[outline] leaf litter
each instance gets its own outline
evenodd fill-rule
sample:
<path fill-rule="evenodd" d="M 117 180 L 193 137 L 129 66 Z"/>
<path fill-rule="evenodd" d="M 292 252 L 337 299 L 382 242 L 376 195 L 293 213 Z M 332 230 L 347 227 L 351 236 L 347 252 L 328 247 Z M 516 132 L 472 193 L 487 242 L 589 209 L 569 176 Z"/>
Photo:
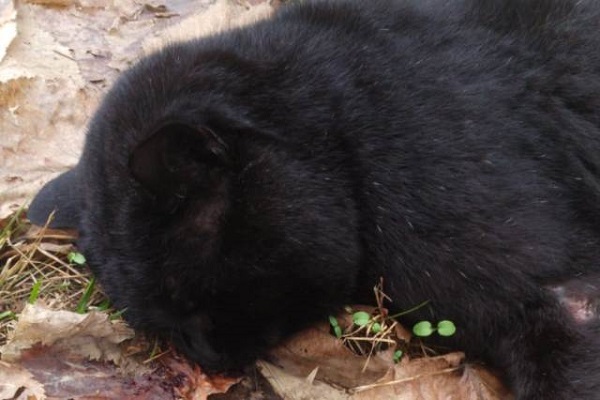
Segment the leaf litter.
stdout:
<path fill-rule="evenodd" d="M 260 362 L 261 369 L 280 393 L 304 393 L 297 398 L 316 399 L 324 389 L 322 385 L 309 385 L 307 381 L 291 377 L 312 377 L 310 384 L 314 379 L 330 384 L 328 399 L 404 399 L 408 400 L 423 399 L 452 399 L 481 400 L 510 399 L 511 395 L 495 376 L 482 368 L 464 362 L 464 353 L 454 352 L 439 355 L 432 349 L 424 347 L 420 341 L 412 341 L 410 333 L 398 324 L 392 323 L 387 338 L 375 336 L 379 345 L 378 350 L 365 352 L 364 348 L 358 349 L 350 342 L 338 339 L 330 331 L 330 327 L 324 323 L 300 333 L 272 351 L 268 362 Z M 346 330 L 352 332 L 352 313 L 343 313 L 336 318 Z M 383 312 L 379 307 L 353 306 L 353 311 L 361 310 L 371 316 Z M 405 353 L 400 362 L 394 363 L 395 346 L 400 346 Z M 374 335 L 353 337 L 367 342 Z"/>
<path fill-rule="evenodd" d="M 139 2 L 132 0 L 32 0 L 20 2 L 0 0 L 0 134 L 0 229 L 0 398 L 38 399 L 57 398 L 205 399 L 212 394 L 225 392 L 240 379 L 208 377 L 161 342 L 130 330 L 111 307 L 100 289 L 92 283 L 90 271 L 74 258 L 76 232 L 58 231 L 29 225 L 23 207 L 46 181 L 75 164 L 81 150 L 86 123 L 104 93 L 120 72 L 141 56 L 155 50 L 167 43 L 249 23 L 270 14 L 274 1 L 178 0 L 161 3 Z M 230 398 L 349 399 L 508 399 L 507 392 L 493 375 L 479 367 L 465 364 L 461 352 L 437 356 L 426 354 L 417 358 L 405 354 L 399 363 L 394 363 L 394 343 L 410 343 L 410 333 L 392 322 L 383 328 L 384 335 L 375 336 L 362 332 L 346 333 L 342 341 L 334 336 L 325 323 L 300 333 L 277 348 L 257 366 L 276 391 L 246 392 Z M 351 325 L 347 313 L 336 317 L 344 327 Z M 375 308 L 363 308 L 372 316 Z M 354 352 L 347 344 L 354 343 Z"/>

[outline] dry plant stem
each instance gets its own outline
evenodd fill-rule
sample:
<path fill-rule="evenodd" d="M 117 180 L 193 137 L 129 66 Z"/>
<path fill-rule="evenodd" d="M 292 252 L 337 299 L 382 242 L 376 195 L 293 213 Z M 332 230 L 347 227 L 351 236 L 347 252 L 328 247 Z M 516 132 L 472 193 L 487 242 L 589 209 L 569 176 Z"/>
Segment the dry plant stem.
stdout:
<path fill-rule="evenodd" d="M 70 277 L 77 278 L 75 277 L 83 278 L 87 277 L 79 271 L 72 265 L 61 260 L 50 253 L 42 249 L 37 249 L 40 253 L 56 262 L 60 265 L 60 269 L 52 265 L 49 266 L 58 272 L 64 273 L 63 269 L 66 269 L 69 273 L 75 274 Z"/>
<path fill-rule="evenodd" d="M 383 292 L 383 277 L 380 277 L 380 282 L 376 285 L 373 288 L 377 306 L 380 312 L 380 315 L 384 315 L 385 309 L 383 306 L 384 299 L 390 302 L 393 300 Z"/>
<path fill-rule="evenodd" d="M 149 357 L 142 362 L 142 364 L 148 364 L 171 352 L 173 350 L 169 349 L 159 353 L 151 356 L 152 357 Z"/>
<path fill-rule="evenodd" d="M 359 327 L 353 331 L 343 336 L 342 338 L 345 344 L 356 352 L 364 356 L 366 352 L 361 345 L 360 342 L 372 343 L 368 348 L 368 354 L 362 369 L 363 373 L 367 368 L 372 356 L 377 350 L 377 345 L 385 344 L 396 347 L 397 343 L 395 339 L 391 339 L 394 329 L 398 322 L 394 321 L 388 326 L 382 312 L 380 314 L 373 317 L 371 321 L 380 323 L 382 330 L 374 335 L 371 330 L 372 324 Z"/>
<path fill-rule="evenodd" d="M 428 373 L 420 374 L 413 376 L 401 379 L 386 382 L 378 383 L 356 387 L 348 390 L 349 393 L 357 393 L 375 388 L 395 385 L 413 381 L 418 380 L 422 378 L 445 374 L 453 372 L 459 370 L 463 368 L 461 365 L 457 367 L 451 367 L 447 368 L 437 371 Z"/>
<path fill-rule="evenodd" d="M 355 337 L 348 339 L 352 341 L 370 342 L 374 343 L 378 343 L 397 344 L 395 343 L 397 342 L 392 339 L 388 339 L 384 337 Z"/>
<path fill-rule="evenodd" d="M 44 234 L 42 238 L 52 240 L 69 241 L 75 241 L 76 238 L 77 240 L 77 235 L 53 233 L 55 234 Z M 38 238 L 35 236 L 25 236 L 20 239 L 24 240 L 35 240 Z"/>
<path fill-rule="evenodd" d="M 14 251 L 16 254 L 16 258 L 10 258 L 15 260 L 14 268 L 8 270 L 12 273 L 8 275 L 0 276 L 0 283 L 13 283 L 13 285 L 8 285 L 8 290 L 12 289 L 23 281 L 23 274 L 27 273 L 27 275 L 31 276 L 31 271 L 26 271 L 31 267 L 39 274 L 46 278 L 46 274 L 39 269 L 36 262 L 33 259 L 33 255 L 35 251 L 35 245 L 25 249 L 26 252 L 22 251 L 9 239 L 7 243 Z M 35 243 L 39 244 L 39 241 Z"/>
<path fill-rule="evenodd" d="M 380 333 L 378 337 L 372 338 L 358 338 L 361 340 L 371 341 L 379 343 L 385 343 L 389 344 L 394 347 L 398 343 L 394 340 L 388 338 L 390 337 L 396 322 L 395 322 Z M 361 371 L 365 372 L 372 356 L 375 350 L 375 345 L 372 345 L 366 360 Z"/>

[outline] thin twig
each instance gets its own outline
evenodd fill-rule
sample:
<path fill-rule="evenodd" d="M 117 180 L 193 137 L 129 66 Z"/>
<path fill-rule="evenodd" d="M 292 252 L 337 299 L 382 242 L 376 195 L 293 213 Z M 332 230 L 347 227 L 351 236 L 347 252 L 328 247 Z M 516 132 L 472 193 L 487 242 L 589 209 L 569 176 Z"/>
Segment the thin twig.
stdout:
<path fill-rule="evenodd" d="M 463 367 L 460 366 L 456 367 L 451 367 L 441 370 L 429 373 L 420 374 L 413 376 L 401 379 L 391 381 L 360 386 L 348 390 L 351 393 L 357 393 L 368 390 L 380 387 L 392 386 L 395 385 L 413 381 L 426 377 L 440 375 L 453 372 L 461 369 Z"/>

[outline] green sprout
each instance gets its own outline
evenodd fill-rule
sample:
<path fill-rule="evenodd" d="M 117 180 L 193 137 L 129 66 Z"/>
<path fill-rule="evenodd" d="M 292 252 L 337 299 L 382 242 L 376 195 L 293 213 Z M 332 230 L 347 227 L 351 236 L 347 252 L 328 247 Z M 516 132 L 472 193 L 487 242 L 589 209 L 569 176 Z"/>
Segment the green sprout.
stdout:
<path fill-rule="evenodd" d="M 352 319 L 354 325 L 361 328 L 366 327 L 368 332 L 373 332 L 371 333 L 377 334 L 382 331 L 382 326 L 380 322 L 377 322 L 377 317 L 370 314 L 364 311 L 357 311 L 352 314 Z"/>
<path fill-rule="evenodd" d="M 11 320 L 16 319 L 16 315 L 13 311 L 9 310 L 5 311 L 0 313 L 0 321 L 5 320 Z"/>
<path fill-rule="evenodd" d="M 413 335 L 420 337 L 426 337 L 430 336 L 437 331 L 438 335 L 446 337 L 454 335 L 456 331 L 456 326 L 452 321 L 446 320 L 439 321 L 436 327 L 429 321 L 424 320 L 419 322 L 413 326 Z"/>
<path fill-rule="evenodd" d="M 364 311 L 359 311 L 354 313 L 353 314 L 352 319 L 354 324 L 361 327 L 368 325 L 372 318 L 370 314 Z"/>
<path fill-rule="evenodd" d="M 394 363 L 398 363 L 404 354 L 402 350 L 397 350 L 394 352 L 393 359 Z"/>
<path fill-rule="evenodd" d="M 81 299 L 79 301 L 76 308 L 76 312 L 82 314 L 83 314 L 88 310 L 90 299 L 92 295 L 94 289 L 95 283 L 95 278 L 92 278 L 87 285 Z"/>
<path fill-rule="evenodd" d="M 342 337 L 342 330 L 336 318 L 335 317 L 330 315 L 329 317 L 329 321 L 335 335 L 338 339 Z"/>
<path fill-rule="evenodd" d="M 395 314 L 389 315 L 383 305 L 384 301 L 391 300 L 383 291 L 383 278 L 374 288 L 375 298 L 378 307 L 371 311 L 356 311 L 346 305 L 345 310 L 351 318 L 352 323 L 348 326 L 341 327 L 335 316 L 329 316 L 329 323 L 332 331 L 338 339 L 342 340 L 345 345 L 357 355 L 368 355 L 367 362 L 373 353 L 385 349 L 393 348 L 393 363 L 398 363 L 408 347 L 408 343 L 402 344 L 405 340 L 398 336 L 397 327 L 399 323 L 396 318 L 412 313 L 427 305 L 431 301 L 427 300 L 409 309 Z M 414 325 L 413 330 L 414 337 L 429 337 L 436 331 L 438 335 L 446 337 L 454 335 L 456 331 L 456 325 L 451 320 L 441 320 L 435 326 L 429 321 L 421 321 Z"/>
<path fill-rule="evenodd" d="M 68 261 L 73 264 L 80 265 L 84 265 L 86 262 L 85 256 L 82 254 L 78 252 L 70 252 L 67 256 Z"/>
<path fill-rule="evenodd" d="M 41 278 L 40 280 L 36 280 L 32 287 L 32 288 L 29 295 L 28 302 L 30 304 L 34 304 L 37 300 L 39 298 L 42 282 Z"/>
<path fill-rule="evenodd" d="M 125 308 L 114 312 L 109 315 L 109 320 L 115 320 L 120 319 L 122 315 L 126 312 L 127 309 Z"/>

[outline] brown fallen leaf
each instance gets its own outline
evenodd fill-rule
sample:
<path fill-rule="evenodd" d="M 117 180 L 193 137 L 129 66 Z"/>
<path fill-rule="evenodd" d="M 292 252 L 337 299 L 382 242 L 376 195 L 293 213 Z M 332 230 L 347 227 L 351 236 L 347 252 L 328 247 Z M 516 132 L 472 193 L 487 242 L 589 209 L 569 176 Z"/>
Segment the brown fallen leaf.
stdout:
<path fill-rule="evenodd" d="M 0 0 L 0 63 L 5 55 L 7 49 L 17 34 L 17 27 L 16 16 L 17 14 L 12 0 Z"/>
<path fill-rule="evenodd" d="M 426 357 L 410 360 L 405 360 L 394 368 L 393 376 L 376 384 L 353 388 L 351 392 L 356 394 L 351 398 L 359 400 L 376 399 L 406 400 L 503 400 L 512 398 L 508 390 L 504 388 L 500 381 L 486 370 L 480 367 L 462 363 L 464 356 L 460 351 L 436 357 Z"/>
<path fill-rule="evenodd" d="M 78 354 L 69 352 L 69 348 L 60 348 L 53 346 L 46 346 L 36 345 L 21 352 L 21 358 L 12 364 L 12 368 L 24 368 L 42 385 L 47 396 L 51 398 L 73 398 L 132 399 L 174 399 L 172 386 L 164 385 L 164 371 L 155 372 L 147 367 L 135 366 L 139 372 L 132 374 L 125 373 L 112 362 L 92 361 Z"/>
<path fill-rule="evenodd" d="M 161 357 L 158 362 L 167 367 L 167 374 L 177 380 L 178 384 L 175 388 L 175 393 L 183 399 L 196 400 L 203 400 L 207 399 L 209 395 L 217 393 L 225 393 L 230 387 L 239 382 L 242 378 L 234 378 L 217 375 L 210 377 L 203 373 L 199 367 L 191 364 L 174 352 L 170 352 L 167 357 Z"/>
<path fill-rule="evenodd" d="M 277 394 L 286 399 L 319 400 L 350 400 L 351 396 L 344 390 L 318 381 L 312 381 L 304 377 L 292 374 L 280 367 L 271 363 L 263 361 L 259 361 L 257 365 L 261 373 L 271 385 Z"/>
<path fill-rule="evenodd" d="M 279 346 L 270 353 L 270 360 L 292 374 L 299 376 L 306 376 L 317 367 L 316 379 L 338 385 L 345 388 L 350 388 L 361 385 L 373 383 L 384 377 L 393 366 L 392 355 L 387 353 L 385 357 L 380 355 L 371 358 L 365 368 L 366 358 L 355 354 L 329 332 L 329 325 L 319 325 L 302 332 Z"/>
<path fill-rule="evenodd" d="M 434 357 L 421 357 L 411 359 L 406 355 L 400 363 L 394 365 L 392 361 L 392 349 L 373 355 L 369 360 L 365 369 L 366 357 L 358 356 L 345 347 L 342 341 L 330 334 L 328 325 L 321 325 L 302 332 L 271 352 L 270 357 L 271 363 L 261 362 L 261 371 L 281 397 L 292 397 L 299 392 L 304 399 L 340 399 L 363 400 L 371 399 L 386 400 L 502 400 L 511 398 L 510 393 L 494 375 L 482 367 L 464 364 L 464 353 L 456 352 Z M 317 381 L 327 382 L 340 389 L 335 389 L 325 397 L 319 394 L 322 390 L 322 384 L 312 381 L 313 374 Z"/>
<path fill-rule="evenodd" d="M 165 43 L 177 42 L 209 35 L 218 32 L 241 27 L 265 18 L 271 15 L 273 8 L 264 0 L 259 0 L 251 7 L 245 7 L 232 1 L 224 0 L 216 0 L 205 9 L 194 13 L 179 23 L 171 26 L 161 31 L 159 35 L 153 35 L 143 43 L 144 52 L 147 54 L 151 53 L 165 46 Z"/>
<path fill-rule="evenodd" d="M 126 349 L 139 348 L 144 345 L 133 345 L 123 346 L 118 344 L 132 337 L 133 332 L 122 323 L 111 322 L 105 314 L 93 312 L 83 315 L 65 311 L 53 311 L 37 305 L 28 305 L 20 315 L 16 326 L 7 344 L 0 349 L 3 360 L 0 364 L 0 382 L 11 382 L 11 385 L 0 386 L 1 398 L 12 398 L 17 391 L 33 395 L 37 399 L 51 398 L 146 399 L 166 400 L 170 399 L 205 400 L 211 394 L 225 392 L 240 379 L 216 376 L 208 378 L 197 366 L 192 365 L 171 350 L 152 362 L 146 363 L 134 356 L 128 356 Z"/>
<path fill-rule="evenodd" d="M 25 3 L 35 4 L 53 7 L 67 7 L 74 4 L 76 0 L 25 0 Z"/>
<path fill-rule="evenodd" d="M 59 351 L 64 350 L 94 360 L 106 360 L 120 363 L 121 355 L 118 344 L 134 336 L 133 330 L 129 328 L 121 321 L 112 322 L 108 320 L 108 315 L 104 313 L 93 311 L 86 314 L 80 314 L 68 311 L 61 311 L 50 310 L 38 305 L 28 304 L 22 311 L 6 345 L 0 348 L 3 360 L 10 362 L 17 360 L 21 357 L 21 352 L 28 349 L 37 344 L 52 346 Z"/>
<path fill-rule="evenodd" d="M 35 380 L 32 374 L 24 368 L 12 365 L 3 361 L 0 361 L 0 399 L 33 400 L 40 400 L 46 398 L 45 392 L 43 386 Z"/>
<path fill-rule="evenodd" d="M 226 392 L 239 379 L 219 377 L 208 378 L 198 367 L 192 366 L 184 359 L 172 353 L 162 356 L 159 362 L 146 365 L 129 360 L 135 365 L 129 365 L 126 371 L 109 362 L 93 361 L 70 352 L 67 348 L 60 349 L 53 346 L 36 346 L 24 351 L 16 368 L 25 369 L 40 383 L 48 396 L 54 398 L 74 398 L 135 399 L 164 400 L 173 399 L 196 400 L 206 400 L 209 394 Z"/>

